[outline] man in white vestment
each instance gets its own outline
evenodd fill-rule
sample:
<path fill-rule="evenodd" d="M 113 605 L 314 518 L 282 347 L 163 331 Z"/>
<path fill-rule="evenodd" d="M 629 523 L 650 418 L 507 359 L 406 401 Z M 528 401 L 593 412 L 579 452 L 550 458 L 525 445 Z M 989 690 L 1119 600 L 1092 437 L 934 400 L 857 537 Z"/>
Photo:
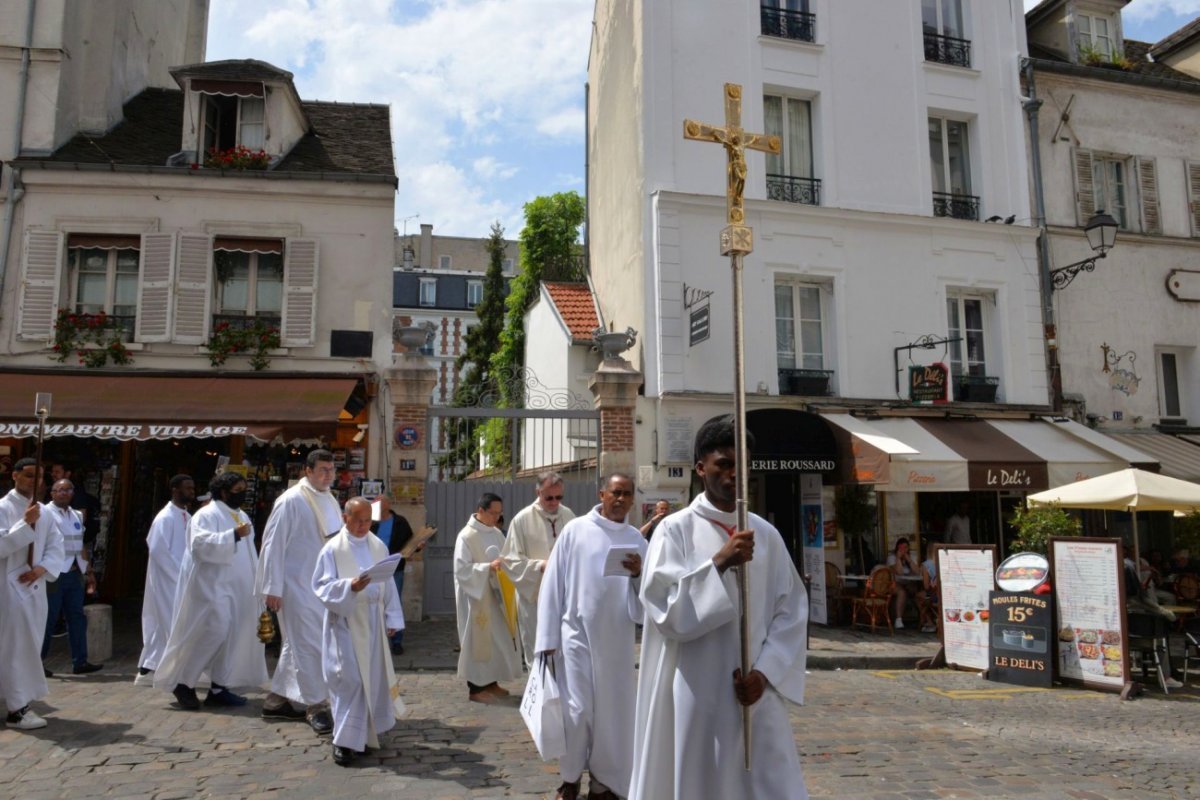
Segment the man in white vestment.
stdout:
<path fill-rule="evenodd" d="M 378 736 L 394 727 L 396 715 L 392 692 L 395 680 L 388 638 L 405 625 L 397 587 L 392 579 L 374 581 L 364 574 L 368 568 L 388 556 L 387 547 L 371 532 L 372 514 L 370 502 L 358 496 L 346 503 L 343 528 L 320 550 L 310 588 L 324 606 L 322 641 L 323 676 L 328 687 L 333 717 L 333 761 L 346 767 L 368 747 L 379 747 Z"/>
<path fill-rule="evenodd" d="M 636 673 L 634 649 L 637 625 L 644 615 L 638 594 L 642 562 L 647 545 L 639 530 L 625 522 L 635 494 L 631 478 L 616 472 L 602 481 L 599 505 L 566 525 L 549 557 L 538 607 L 537 653 L 554 658 L 556 680 L 562 697 L 566 752 L 558 761 L 562 782 L 555 800 L 577 800 L 583 769 L 589 770 L 589 800 L 613 800 L 627 796 L 633 756 L 630 741 L 634 726 Z M 625 574 L 607 574 L 605 567 L 614 547 Z"/>
<path fill-rule="evenodd" d="M 221 472 L 209 484 L 212 500 L 192 517 L 189 527 L 187 550 L 181 567 L 177 608 L 165 650 L 154 676 L 154 687 L 172 692 L 182 709 L 195 710 L 201 706 L 194 690 L 203 673 L 211 677 L 211 687 L 203 703 L 209 707 L 244 706 L 246 698 L 231 691 L 236 687 L 257 687 L 268 681 L 262 644 L 257 640 L 257 625 L 261 607 L 253 590 L 257 563 L 252 523 L 240 508 L 246 496 L 246 480 L 234 472 Z"/>
<path fill-rule="evenodd" d="M 306 456 L 305 476 L 276 500 L 264 530 L 255 589 L 265 600 L 266 607 L 278 615 L 282 643 L 269 694 L 263 702 L 262 717 L 269 719 L 306 719 L 318 736 L 332 733 L 333 723 L 328 704 L 328 693 L 321 670 L 323 605 L 312 590 L 312 578 L 318 555 L 329 537 L 342 529 L 342 515 L 336 497 L 329 491 L 336 476 L 333 453 L 318 448 Z"/>
<path fill-rule="evenodd" d="M 475 511 L 457 537 L 454 552 L 454 575 L 457 621 L 460 649 L 457 672 L 459 678 L 467 682 L 469 698 L 473 702 L 492 703 L 510 693 L 497 682 L 515 680 L 522 674 L 517 646 L 506 622 L 498 575 L 503 566 L 500 551 L 504 544 L 504 536 L 496 526 L 503 512 L 502 500 L 495 494 L 483 493 Z"/>
<path fill-rule="evenodd" d="M 46 697 L 48 689 L 40 655 L 47 617 L 46 579 L 55 579 L 64 557 L 62 538 L 47 512 L 36 500 L 41 471 L 34 458 L 22 458 L 13 465 L 14 488 L 0 501 L 0 564 L 5 572 L 0 587 L 0 695 L 6 703 L 6 726 L 23 730 L 31 730 L 46 727 L 47 722 L 29 707 L 30 702 Z"/>
<path fill-rule="evenodd" d="M 135 685 L 153 685 L 153 673 L 158 667 L 168 639 L 174 614 L 180 567 L 187 548 L 187 536 L 191 515 L 188 509 L 195 497 L 194 480 L 189 476 L 180 474 L 172 477 L 168 485 L 171 495 L 170 501 L 157 513 L 146 538 L 149 551 L 141 617 L 143 646 L 139 659 L 138 672 L 134 680 Z"/>
<path fill-rule="evenodd" d="M 517 513 L 510 524 L 501 555 L 507 573 L 515 585 L 518 595 L 518 624 L 525 664 L 533 664 L 537 631 L 538 596 L 547 561 L 558 536 L 575 516 L 571 509 L 562 504 L 564 480 L 556 473 L 550 472 L 538 476 L 535 501 Z"/>
<path fill-rule="evenodd" d="M 705 488 L 688 508 L 670 515 L 657 527 L 643 567 L 641 595 L 646 614 L 639 674 L 630 800 L 717 798 L 724 800 L 801 800 L 807 796 L 785 699 L 800 704 L 803 699 L 808 604 L 805 590 L 777 530 L 757 515 L 749 515 L 750 530 L 736 531 L 736 466 L 733 420 L 728 416 L 707 422 L 696 434 L 696 471 Z M 745 563 L 749 577 L 749 613 L 751 672 L 743 677 L 740 670 L 739 595 L 734 567 Z M 744 770 L 742 706 L 752 706 L 752 769 Z"/>

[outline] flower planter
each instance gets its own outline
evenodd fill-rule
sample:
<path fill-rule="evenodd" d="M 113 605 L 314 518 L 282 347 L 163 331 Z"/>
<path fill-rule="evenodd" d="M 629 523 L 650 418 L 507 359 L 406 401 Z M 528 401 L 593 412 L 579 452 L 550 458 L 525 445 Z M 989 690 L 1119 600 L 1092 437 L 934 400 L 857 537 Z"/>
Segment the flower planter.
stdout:
<path fill-rule="evenodd" d="M 965 402 L 995 402 L 999 381 L 999 377 L 987 376 L 960 376 L 956 385 L 955 399 Z"/>
<path fill-rule="evenodd" d="M 826 396 L 830 394 L 830 383 L 834 372 L 830 370 L 796 369 L 778 369 L 780 395 L 812 396 Z"/>

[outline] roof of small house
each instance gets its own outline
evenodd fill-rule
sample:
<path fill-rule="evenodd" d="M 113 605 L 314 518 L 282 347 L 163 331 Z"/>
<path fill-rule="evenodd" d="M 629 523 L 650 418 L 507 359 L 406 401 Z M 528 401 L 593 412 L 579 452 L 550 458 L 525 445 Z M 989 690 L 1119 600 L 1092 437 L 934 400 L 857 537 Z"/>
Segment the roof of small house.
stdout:
<path fill-rule="evenodd" d="M 584 342 L 592 342 L 594 333 L 601 324 L 594 296 L 588 284 L 578 283 L 542 282 L 544 287 L 557 313 L 568 329 L 573 341 Z"/>

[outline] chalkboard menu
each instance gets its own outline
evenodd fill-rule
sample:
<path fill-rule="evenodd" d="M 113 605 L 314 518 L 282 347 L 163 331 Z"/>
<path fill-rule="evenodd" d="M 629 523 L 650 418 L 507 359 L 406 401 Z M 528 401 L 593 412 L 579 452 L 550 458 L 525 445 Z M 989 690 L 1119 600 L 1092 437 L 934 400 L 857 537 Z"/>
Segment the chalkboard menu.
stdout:
<path fill-rule="evenodd" d="M 1052 684 L 1054 623 L 1052 602 L 1049 596 L 999 591 L 990 592 L 989 613 L 990 620 L 988 680 L 1030 686 L 1048 687 Z"/>
<path fill-rule="evenodd" d="M 1059 676 L 1066 681 L 1075 681 L 1097 688 L 1121 690 L 1127 680 L 1127 640 L 1125 636 L 1123 566 L 1119 539 L 1073 537 L 1068 539 L 1051 538 L 1052 585 L 1056 595 L 1056 630 Z"/>

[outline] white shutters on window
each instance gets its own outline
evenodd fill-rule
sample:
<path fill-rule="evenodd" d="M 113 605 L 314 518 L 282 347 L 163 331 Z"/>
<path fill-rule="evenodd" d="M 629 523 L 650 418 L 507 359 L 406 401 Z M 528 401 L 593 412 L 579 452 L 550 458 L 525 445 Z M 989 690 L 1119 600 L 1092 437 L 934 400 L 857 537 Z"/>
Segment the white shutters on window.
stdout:
<path fill-rule="evenodd" d="M 1155 160 L 1151 158 L 1136 158 L 1136 165 L 1141 213 L 1141 228 L 1143 233 L 1154 234 L 1161 234 L 1162 230 L 1157 187 L 1157 177 Z"/>
<path fill-rule="evenodd" d="M 1189 207 L 1191 224 L 1191 236 L 1200 238 L 1200 162 L 1186 162 Z"/>
<path fill-rule="evenodd" d="M 1076 149 L 1073 154 L 1076 200 L 1077 224 L 1082 227 L 1087 224 L 1088 220 L 1095 214 L 1095 197 L 1093 179 L 1092 152 L 1082 149 Z"/>
<path fill-rule="evenodd" d="M 178 263 L 173 310 L 174 318 L 174 342 L 188 344 L 203 344 L 208 336 L 212 301 L 214 289 L 213 278 L 212 237 L 205 234 L 181 233 L 178 242 Z"/>
<path fill-rule="evenodd" d="M 167 342 L 171 339 L 172 297 L 176 235 L 169 233 L 145 233 L 141 238 L 137 309 L 135 328 L 135 342 Z"/>
<path fill-rule="evenodd" d="M 57 315 L 61 276 L 63 271 L 64 235 L 55 231 L 26 230 L 17 312 L 17 336 L 19 340 L 48 342 L 53 338 L 55 320 Z"/>
<path fill-rule="evenodd" d="M 318 261 L 318 241 L 311 239 L 288 238 L 285 243 L 284 292 L 281 326 L 281 344 L 286 347 L 310 347 L 314 344 Z"/>

